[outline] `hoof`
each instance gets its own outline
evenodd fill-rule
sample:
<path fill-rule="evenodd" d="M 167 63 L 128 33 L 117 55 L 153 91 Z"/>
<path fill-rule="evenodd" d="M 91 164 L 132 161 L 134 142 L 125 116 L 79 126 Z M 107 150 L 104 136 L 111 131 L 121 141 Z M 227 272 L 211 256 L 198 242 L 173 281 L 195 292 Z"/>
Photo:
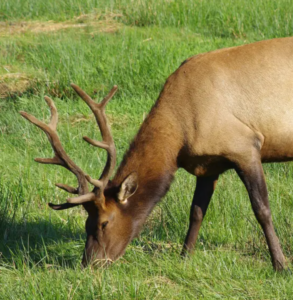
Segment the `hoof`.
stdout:
<path fill-rule="evenodd" d="M 275 271 L 280 272 L 286 269 L 286 262 L 284 257 L 281 258 L 283 259 L 275 260 L 273 262 L 273 267 Z"/>

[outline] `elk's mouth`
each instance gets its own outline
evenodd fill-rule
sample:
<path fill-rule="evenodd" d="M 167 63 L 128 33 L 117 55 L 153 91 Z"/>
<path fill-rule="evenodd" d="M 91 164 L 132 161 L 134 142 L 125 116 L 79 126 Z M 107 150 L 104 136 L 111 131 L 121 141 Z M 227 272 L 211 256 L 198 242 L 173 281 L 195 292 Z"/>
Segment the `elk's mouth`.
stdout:
<path fill-rule="evenodd" d="M 83 259 L 82 264 L 82 268 L 87 268 L 85 267 L 90 266 L 92 268 L 104 268 L 109 267 L 115 261 L 110 258 L 96 258 L 94 259 L 89 259 L 91 260 L 85 259 Z"/>
<path fill-rule="evenodd" d="M 96 259 L 91 262 L 91 266 L 94 268 L 105 268 L 110 266 L 114 261 L 112 259 L 108 258 L 106 259 Z"/>

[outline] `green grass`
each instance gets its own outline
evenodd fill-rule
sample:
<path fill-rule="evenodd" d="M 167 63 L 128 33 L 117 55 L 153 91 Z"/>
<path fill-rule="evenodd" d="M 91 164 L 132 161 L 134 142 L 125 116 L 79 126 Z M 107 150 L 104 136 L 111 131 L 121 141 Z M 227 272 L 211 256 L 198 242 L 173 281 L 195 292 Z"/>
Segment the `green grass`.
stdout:
<path fill-rule="evenodd" d="M 52 20 L 63 21 L 84 14 L 93 13 L 103 20 L 103 14 L 111 12 L 117 14 L 115 18 L 120 20 L 127 25 L 135 25 L 140 27 L 155 26 L 162 28 L 169 27 L 188 28 L 196 32 L 222 36 L 235 36 L 244 35 L 249 32 L 257 33 L 260 37 L 271 36 L 271 37 L 289 35 L 292 30 L 292 0 L 279 0 L 275 1 L 257 0 L 247 0 L 245 6 L 242 0 L 213 0 L 209 1 L 203 0 L 182 0 L 178 1 L 172 0 L 167 1 L 145 0 L 132 1 L 130 0 L 85 0 L 68 0 L 50 1 L 28 0 L 11 0 L 0 2 L 0 20 L 6 21 L 25 20 Z"/>
<path fill-rule="evenodd" d="M 43 98 L 46 93 L 54 99 L 60 115 L 59 132 L 66 150 L 78 165 L 94 177 L 98 177 L 106 159 L 105 153 L 87 145 L 80 139 L 84 135 L 99 138 L 99 134 L 89 109 L 74 94 L 69 85 L 70 81 L 78 84 L 90 94 L 101 99 L 115 83 L 120 88 L 107 109 L 120 161 L 129 143 L 156 99 L 166 79 L 186 58 L 198 53 L 238 45 L 268 38 L 292 35 L 292 1 L 193 1 L 189 0 L 171 1 L 119 1 L 62 0 L 58 1 L 26 0 L 0 1 L 0 73 L 0 299 L 258 299 L 292 299 L 292 275 L 290 270 L 279 274 L 273 272 L 264 237 L 253 215 L 245 189 L 234 172 L 228 172 L 221 177 L 200 233 L 194 256 L 182 261 L 179 255 L 188 225 L 189 211 L 196 179 L 183 171 L 178 172 L 171 189 L 149 218 L 139 238 L 135 239 L 127 249 L 125 256 L 107 269 L 93 270 L 89 268 L 81 271 L 80 264 L 85 236 L 84 230 L 85 212 L 80 208 L 58 212 L 48 209 L 47 202 L 63 202 L 68 194 L 55 188 L 55 182 L 75 184 L 73 176 L 61 168 L 34 163 L 32 158 L 52 156 L 52 151 L 44 134 L 20 117 L 19 111 L 24 110 L 48 121 L 49 111 Z M 272 164 L 265 167 L 274 224 L 289 265 L 292 270 L 293 244 L 293 187 L 293 164 Z M 24 26 L 39 26 L 40 30 L 34 31 Z M 53 23 L 59 30 L 46 30 Z"/>

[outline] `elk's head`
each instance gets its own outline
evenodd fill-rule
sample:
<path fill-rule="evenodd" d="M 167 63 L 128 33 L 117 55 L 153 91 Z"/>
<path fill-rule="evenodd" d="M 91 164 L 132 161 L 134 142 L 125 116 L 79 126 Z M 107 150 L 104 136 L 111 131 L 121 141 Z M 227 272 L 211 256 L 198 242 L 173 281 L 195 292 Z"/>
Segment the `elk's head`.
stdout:
<path fill-rule="evenodd" d="M 110 181 L 103 192 L 99 191 L 100 195 L 95 194 L 93 200 L 88 203 L 85 203 L 84 206 L 88 213 L 88 217 L 86 221 L 86 226 L 87 239 L 82 263 L 84 266 L 91 261 L 99 265 L 114 260 L 123 255 L 125 248 L 132 239 L 135 231 L 133 220 L 127 212 L 128 200 L 135 192 L 137 188 L 137 176 L 135 172 L 133 172 L 118 186 L 113 186 Z"/>
<path fill-rule="evenodd" d="M 86 222 L 86 228 L 87 238 L 82 263 L 84 266 L 91 262 L 100 262 L 111 261 L 116 259 L 123 254 L 126 247 L 133 237 L 134 231 L 134 225 L 130 217 L 127 212 L 127 199 L 133 195 L 138 187 L 137 176 L 135 172 L 129 174 L 119 186 L 116 186 L 109 181 L 111 174 L 114 169 L 116 161 L 116 152 L 114 143 L 107 120 L 105 113 L 105 106 L 113 96 L 118 88 L 115 85 L 110 92 L 100 103 L 96 103 L 81 89 L 73 84 L 71 85 L 76 92 L 86 103 L 92 111 L 100 128 L 103 141 L 96 141 L 86 137 L 82 137 L 85 141 L 94 146 L 107 150 L 107 162 L 105 167 L 99 180 L 94 179 L 84 173 L 70 158 L 66 153 L 60 142 L 57 132 L 58 115 L 57 110 L 53 102 L 49 97 L 44 97 L 51 111 L 51 119 L 49 124 L 45 124 L 26 112 L 20 112 L 22 116 L 45 132 L 52 147 L 55 154 L 53 158 L 36 158 L 35 161 L 46 164 L 52 164 L 59 165 L 69 170 L 77 177 L 79 187 L 75 188 L 64 184 L 56 184 L 56 186 L 72 194 L 77 194 L 77 197 L 67 199 L 67 202 L 62 204 L 55 204 L 49 203 L 50 207 L 55 210 L 61 210 L 71 208 L 82 204 L 88 214 Z M 88 184 L 94 185 L 92 191 L 89 191 Z"/>

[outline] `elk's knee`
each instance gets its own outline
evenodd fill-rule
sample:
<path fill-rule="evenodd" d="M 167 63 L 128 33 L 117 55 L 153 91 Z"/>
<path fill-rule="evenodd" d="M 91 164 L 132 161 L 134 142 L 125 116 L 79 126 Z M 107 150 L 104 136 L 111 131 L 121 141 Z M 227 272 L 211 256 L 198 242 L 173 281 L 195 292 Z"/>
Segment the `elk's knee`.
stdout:
<path fill-rule="evenodd" d="M 271 218 L 271 212 L 269 208 L 264 206 L 259 207 L 255 208 L 254 209 L 254 210 L 256 217 L 260 224 L 265 224 L 269 222 L 270 222 Z"/>
<path fill-rule="evenodd" d="M 189 221 L 194 222 L 201 222 L 203 219 L 203 214 L 202 210 L 199 206 L 195 205 L 193 208 L 191 216 L 191 220 Z"/>

